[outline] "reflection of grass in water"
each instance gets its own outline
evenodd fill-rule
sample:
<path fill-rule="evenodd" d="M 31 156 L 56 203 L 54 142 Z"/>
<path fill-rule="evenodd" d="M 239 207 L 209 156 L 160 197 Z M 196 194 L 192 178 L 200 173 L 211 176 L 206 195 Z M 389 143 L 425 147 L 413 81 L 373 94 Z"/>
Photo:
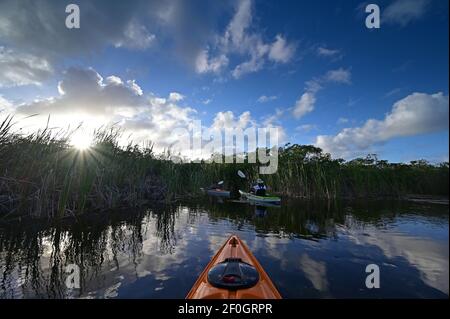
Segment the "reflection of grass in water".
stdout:
<path fill-rule="evenodd" d="M 108 285 L 107 280 L 114 280 L 115 277 L 105 275 L 113 269 L 120 271 L 120 263 L 127 260 L 136 267 L 143 252 L 143 241 L 146 236 L 156 236 L 160 242 L 161 252 L 165 254 L 170 253 L 163 248 L 168 247 L 174 248 L 174 226 L 175 218 L 172 208 L 168 211 L 155 208 L 154 212 L 142 211 L 115 213 L 111 213 L 108 221 L 100 215 L 95 216 L 89 215 L 82 216 L 76 223 L 68 222 L 54 227 L 47 223 L 32 224 L 16 223 L 8 225 L 1 229 L 0 238 L 0 253 L 1 259 L 0 268 L 2 272 L 0 279 L 0 298 L 15 298 L 24 296 L 44 298 L 66 298 L 69 292 L 75 297 L 83 295 L 88 291 L 95 291 Z M 65 288 L 65 281 L 66 277 L 65 268 L 69 264 L 75 264 L 80 267 L 81 289 L 70 292 Z M 149 216 L 156 221 L 159 229 L 165 229 L 163 233 L 153 229 L 145 229 Z M 18 286 L 17 274 L 24 285 Z"/>
<path fill-rule="evenodd" d="M 15 222 L 2 228 L 0 234 L 0 253 L 1 259 L 0 268 L 2 272 L 0 279 L 0 298 L 15 298 L 23 296 L 29 296 L 45 298 L 59 298 L 68 297 L 65 282 L 66 275 L 65 270 L 66 265 L 74 263 L 80 267 L 81 274 L 81 290 L 73 292 L 75 297 L 84 295 L 86 291 L 94 291 L 107 285 L 104 280 L 115 279 L 105 275 L 105 271 L 110 272 L 112 268 L 120 271 L 121 263 L 126 259 L 137 268 L 143 253 L 143 242 L 145 238 L 156 236 L 159 244 L 158 252 L 162 254 L 172 254 L 177 244 L 175 229 L 176 220 L 179 215 L 177 207 L 168 205 L 147 210 L 143 210 L 112 212 L 107 219 L 100 215 L 83 215 L 75 222 L 66 221 L 54 227 L 50 224 L 42 222 L 36 224 Z M 15 278 L 19 274 L 23 285 L 19 287 Z"/>
<path fill-rule="evenodd" d="M 176 220 L 179 215 L 178 211 L 173 209 L 169 205 L 167 208 L 155 214 L 156 216 L 156 235 L 160 240 L 160 251 L 164 254 L 172 254 L 176 246 L 177 242 L 175 231 L 175 226 Z"/>
<path fill-rule="evenodd" d="M 268 213 L 263 218 L 255 216 L 254 207 L 231 203 L 217 204 L 206 202 L 190 202 L 189 210 L 182 205 L 158 207 L 148 210 L 140 210 L 112 212 L 106 216 L 102 214 L 87 214 L 79 217 L 77 221 L 63 220 L 57 224 L 40 221 L 33 223 L 16 223 L 9 225 L 1 225 L 0 236 L 0 298 L 27 296 L 45 298 L 56 298 L 65 297 L 67 293 L 64 282 L 66 265 L 72 263 L 79 265 L 81 272 L 81 291 L 75 293 L 75 297 L 91 292 L 99 293 L 105 288 L 117 283 L 117 275 L 112 269 L 122 273 L 127 273 L 131 270 L 123 264 L 126 260 L 133 270 L 142 262 L 144 240 L 156 237 L 158 244 L 157 254 L 172 254 L 180 243 L 176 239 L 189 240 L 189 235 L 182 232 L 187 230 L 187 225 L 201 225 L 205 222 L 216 225 L 220 225 L 219 221 L 226 221 L 234 229 L 244 226 L 262 236 L 269 234 L 279 237 L 316 240 L 326 238 L 334 238 L 342 227 L 363 230 L 366 225 L 373 225 L 378 228 L 394 222 L 396 218 L 413 213 L 430 218 L 435 218 L 448 223 L 448 213 L 444 207 L 438 206 L 434 207 L 420 206 L 411 203 L 378 201 L 357 203 L 295 200 L 286 202 L 281 208 L 267 208 Z M 18 272 L 24 280 L 24 285 L 18 288 L 15 277 Z M 229 225 L 224 225 L 225 229 L 229 229 Z"/>
<path fill-rule="evenodd" d="M 175 163 L 170 160 L 175 156 L 169 149 L 162 154 L 155 154 L 151 143 L 144 147 L 131 144 L 121 148 L 118 143 L 121 132 L 114 128 L 101 128 L 94 133 L 92 147 L 83 151 L 72 147 L 69 142 L 74 131 L 55 131 L 48 128 L 29 135 L 21 135 L 14 131 L 12 118 L 7 116 L 0 124 L 0 212 L 45 217 L 75 215 L 87 210 L 102 210 L 118 207 L 135 207 L 150 202 L 175 199 L 178 195 L 198 194 L 199 188 L 208 185 L 213 181 L 224 180 L 229 190 L 248 189 L 249 181 L 258 178 L 258 165 L 249 163 L 236 164 L 202 163 Z M 435 166 L 422 161 L 416 161 L 409 164 L 394 164 L 379 160 L 373 155 L 348 162 L 339 159 L 335 160 L 314 146 L 287 145 L 279 150 L 278 169 L 275 174 L 262 176 L 270 188 L 270 192 L 293 196 L 335 199 L 344 196 L 360 197 L 371 196 L 398 196 L 406 193 L 448 195 L 448 162 Z M 242 170 L 247 175 L 248 180 L 237 177 L 236 170 Z"/>
<path fill-rule="evenodd" d="M 209 211 L 209 219 L 213 221 L 227 220 L 237 226 L 243 223 L 248 223 L 254 226 L 256 232 L 263 234 L 271 233 L 287 237 L 297 237 L 309 239 L 318 239 L 328 237 L 335 237 L 339 228 L 360 228 L 367 224 L 382 228 L 395 222 L 399 216 L 426 216 L 427 221 L 440 225 L 448 223 L 448 211 L 445 206 L 437 205 L 432 206 L 420 205 L 409 202 L 394 200 L 314 200 L 292 199 L 286 201 L 278 208 L 271 207 L 265 208 L 266 212 L 263 216 L 259 215 L 255 207 L 231 202 L 219 203 L 204 202 L 203 204 Z"/>

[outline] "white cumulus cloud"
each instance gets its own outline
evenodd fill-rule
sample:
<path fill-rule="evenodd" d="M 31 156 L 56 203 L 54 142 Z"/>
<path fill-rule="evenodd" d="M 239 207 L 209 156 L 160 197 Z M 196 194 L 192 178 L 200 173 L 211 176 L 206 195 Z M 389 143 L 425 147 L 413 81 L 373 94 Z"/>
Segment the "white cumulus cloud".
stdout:
<path fill-rule="evenodd" d="M 186 97 L 185 96 L 177 92 L 171 92 L 169 95 L 169 99 L 170 101 L 177 102 L 182 100 Z"/>
<path fill-rule="evenodd" d="M 49 61 L 44 58 L 25 53 L 17 52 L 11 49 L 0 46 L 0 87 L 7 87 L 29 85 L 40 85 L 53 74 L 53 69 Z"/>
<path fill-rule="evenodd" d="M 296 49 L 296 45 L 287 41 L 286 37 L 278 33 L 275 37 L 275 40 L 271 43 L 265 40 L 262 34 L 256 30 L 253 21 L 253 4 L 251 0 L 242 0 L 237 3 L 235 12 L 222 35 L 216 34 L 215 41 L 208 46 L 208 49 L 204 49 L 199 51 L 196 58 L 196 71 L 199 73 L 220 73 L 232 60 L 241 60 L 231 69 L 231 75 L 237 79 L 247 74 L 259 71 L 269 62 L 276 63 L 287 63 L 291 61 L 294 55 Z"/>
<path fill-rule="evenodd" d="M 328 57 L 328 58 L 340 56 L 341 55 L 341 51 L 337 49 L 331 49 L 324 47 L 321 46 L 317 48 L 317 55 L 321 56 L 322 57 Z"/>
<path fill-rule="evenodd" d="M 7 114 L 11 112 L 13 110 L 13 106 L 11 102 L 6 99 L 1 95 L 0 96 L 0 112 L 3 112 Z"/>
<path fill-rule="evenodd" d="M 176 137 L 171 133 L 178 127 L 189 127 L 196 114 L 196 110 L 189 107 L 182 107 L 176 104 L 184 97 L 179 93 L 173 91 L 167 99 L 144 93 L 138 84 L 133 80 L 125 81 L 114 75 L 103 78 L 98 72 L 91 68 L 71 68 L 66 70 L 62 79 L 58 85 L 59 95 L 43 99 L 38 99 L 30 103 L 18 105 L 12 108 L 15 114 L 25 116 L 33 114 L 39 114 L 25 121 L 29 132 L 46 125 L 46 119 L 49 114 L 51 127 L 59 127 L 64 129 L 69 126 L 73 128 L 82 123 L 86 130 L 91 131 L 102 126 L 115 124 L 123 128 L 127 136 L 131 136 L 132 140 L 138 142 L 146 140 L 155 142 L 158 150 L 168 147 L 172 143 L 176 142 Z"/>
<path fill-rule="evenodd" d="M 229 61 L 225 54 L 222 54 L 216 57 L 210 58 L 209 55 L 208 50 L 201 50 L 197 56 L 195 66 L 197 73 L 219 73 L 223 68 L 227 66 Z"/>
<path fill-rule="evenodd" d="M 295 45 L 293 44 L 288 44 L 286 40 L 283 36 L 277 34 L 275 42 L 271 45 L 271 47 L 269 53 L 269 59 L 270 59 L 277 62 L 285 63 L 289 62 L 292 58 L 294 54 L 295 50 Z"/>
<path fill-rule="evenodd" d="M 253 120 L 249 111 L 244 112 L 240 115 L 237 118 L 232 111 L 228 111 L 224 112 L 218 112 L 215 117 L 212 124 L 211 128 L 219 130 L 229 128 L 237 128 L 244 129 L 250 126 L 255 126 L 255 121 Z"/>
<path fill-rule="evenodd" d="M 430 2 L 429 0 L 396 0 L 389 4 L 381 15 L 382 23 L 384 22 L 390 24 L 397 24 L 401 26 L 405 26 L 411 22 L 420 18 L 425 14 L 428 9 Z"/>
<path fill-rule="evenodd" d="M 351 71 L 341 68 L 338 69 L 330 70 L 324 75 L 306 82 L 306 86 L 305 91 L 296 102 L 294 107 L 292 109 L 292 113 L 294 117 L 298 119 L 311 112 L 314 110 L 316 102 L 316 96 L 319 91 L 323 89 L 325 84 L 329 83 L 350 84 L 351 82 Z"/>
<path fill-rule="evenodd" d="M 339 157 L 348 158 L 361 155 L 367 152 L 373 146 L 377 144 L 383 143 L 393 138 L 417 135 L 433 132 L 448 130 L 449 124 L 448 120 L 449 114 L 449 96 L 442 93 L 431 94 L 419 93 L 414 93 L 394 103 L 391 112 L 388 113 L 383 120 L 369 119 L 361 127 L 346 128 L 334 136 L 328 135 L 321 135 L 316 138 L 315 145 L 330 153 L 335 157 Z"/>
<path fill-rule="evenodd" d="M 133 80 L 124 80 L 116 75 L 102 76 L 92 68 L 83 68 L 71 67 L 64 72 L 61 80 L 58 85 L 58 95 L 49 97 L 37 99 L 29 103 L 24 103 L 16 105 L 0 96 L 0 116 L 4 118 L 5 114 L 13 114 L 20 118 L 20 126 L 23 133 L 30 133 L 46 126 L 50 114 L 50 127 L 63 129 L 74 128 L 81 124 L 84 132 L 91 132 L 103 126 L 115 125 L 122 129 L 124 133 L 119 142 L 125 144 L 130 141 L 136 143 L 151 141 L 155 143 L 154 150 L 158 153 L 171 147 L 175 151 L 187 156 L 192 153 L 188 145 L 180 144 L 179 131 L 190 131 L 197 119 L 197 110 L 188 106 L 181 106 L 177 104 L 184 99 L 183 95 L 177 92 L 171 92 L 167 98 L 144 92 L 140 86 Z M 231 110 L 216 113 L 211 125 L 201 124 L 206 141 L 211 134 L 226 129 L 236 129 L 258 128 L 259 123 L 252 117 L 249 111 L 236 115 Z M 229 150 L 233 145 L 225 145 Z M 206 152 L 205 157 L 211 155 Z"/>
<path fill-rule="evenodd" d="M 347 84 L 351 84 L 351 73 L 348 69 L 339 68 L 339 69 L 328 71 L 324 78 L 324 81 L 331 82 Z"/>
<path fill-rule="evenodd" d="M 262 103 L 264 103 L 276 100 L 278 97 L 274 95 L 270 96 L 263 95 L 261 96 L 257 99 L 257 102 Z"/>
<path fill-rule="evenodd" d="M 144 50 L 150 47 L 156 38 L 156 36 L 150 33 L 146 27 L 135 20 L 133 20 L 126 26 L 122 36 L 115 44 L 116 47 L 124 47 L 130 49 Z"/>
<path fill-rule="evenodd" d="M 293 111 L 293 115 L 298 119 L 304 116 L 304 115 L 313 111 L 315 106 L 316 100 L 315 94 L 311 92 L 306 92 L 302 94 L 302 95 L 296 102 Z"/>

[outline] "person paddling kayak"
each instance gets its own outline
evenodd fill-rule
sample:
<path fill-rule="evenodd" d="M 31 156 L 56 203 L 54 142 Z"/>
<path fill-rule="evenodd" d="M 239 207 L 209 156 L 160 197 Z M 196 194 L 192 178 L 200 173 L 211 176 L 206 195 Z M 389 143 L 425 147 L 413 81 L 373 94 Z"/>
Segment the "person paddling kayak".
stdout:
<path fill-rule="evenodd" d="M 254 194 L 258 196 L 266 196 L 266 186 L 263 180 L 259 178 L 256 180 L 256 184 L 253 185 L 250 190 L 250 193 Z"/>

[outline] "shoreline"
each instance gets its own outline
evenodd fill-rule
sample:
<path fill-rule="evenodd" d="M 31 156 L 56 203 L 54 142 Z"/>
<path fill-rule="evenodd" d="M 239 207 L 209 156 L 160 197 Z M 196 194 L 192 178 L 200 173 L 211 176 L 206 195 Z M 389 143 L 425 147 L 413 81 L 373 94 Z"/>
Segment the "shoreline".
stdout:
<path fill-rule="evenodd" d="M 46 220 L 50 222 L 59 221 L 75 220 L 79 217 L 83 218 L 92 217 L 110 218 L 106 213 L 112 212 L 122 214 L 126 210 L 134 210 L 138 211 L 165 206 L 175 205 L 179 203 L 185 203 L 191 201 L 198 201 L 207 198 L 216 198 L 213 196 L 206 196 L 203 194 L 188 194 L 186 195 L 176 195 L 172 200 L 153 201 L 151 202 L 147 200 L 142 201 L 140 205 L 97 208 L 77 214 L 72 212 L 67 213 L 63 216 L 58 217 L 40 216 L 32 216 L 27 214 L 15 215 L 15 212 L 0 213 L 0 224 L 6 224 L 12 222 L 25 220 L 30 221 L 42 221 Z M 278 193 L 274 194 L 283 198 L 288 201 L 293 200 L 297 200 L 309 202 L 320 201 L 334 202 L 345 201 L 385 201 L 412 202 L 420 204 L 449 205 L 449 198 L 444 196 L 434 195 L 409 194 L 397 196 L 342 196 L 334 198 L 295 196 L 289 196 Z M 232 202 L 233 198 L 227 198 L 225 202 Z M 4 219 L 8 216 L 12 217 L 9 219 Z"/>

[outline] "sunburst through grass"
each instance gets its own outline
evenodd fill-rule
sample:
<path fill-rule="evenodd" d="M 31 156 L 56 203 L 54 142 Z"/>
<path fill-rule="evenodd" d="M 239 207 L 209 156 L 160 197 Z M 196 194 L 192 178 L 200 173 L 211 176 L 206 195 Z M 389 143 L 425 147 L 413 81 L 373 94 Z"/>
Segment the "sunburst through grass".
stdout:
<path fill-rule="evenodd" d="M 91 148 L 93 143 L 93 139 L 92 136 L 84 132 L 77 132 L 77 133 L 73 135 L 70 139 L 70 144 L 75 148 L 80 151 L 84 151 L 89 149 Z"/>

